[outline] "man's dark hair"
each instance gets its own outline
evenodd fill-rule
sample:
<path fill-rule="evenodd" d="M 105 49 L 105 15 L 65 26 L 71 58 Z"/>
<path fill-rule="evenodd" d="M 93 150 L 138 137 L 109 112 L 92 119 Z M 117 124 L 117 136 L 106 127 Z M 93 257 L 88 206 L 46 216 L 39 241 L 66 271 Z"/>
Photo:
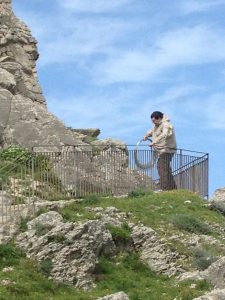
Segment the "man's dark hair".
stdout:
<path fill-rule="evenodd" d="M 151 120 L 152 118 L 159 119 L 159 118 L 162 119 L 163 117 L 163 113 L 159 111 L 154 111 L 151 115 Z"/>

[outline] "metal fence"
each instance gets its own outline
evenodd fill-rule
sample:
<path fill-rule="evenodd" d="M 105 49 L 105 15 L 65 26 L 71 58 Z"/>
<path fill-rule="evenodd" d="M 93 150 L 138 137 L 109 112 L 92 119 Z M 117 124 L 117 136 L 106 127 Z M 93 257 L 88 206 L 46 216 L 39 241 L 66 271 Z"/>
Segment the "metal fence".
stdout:
<path fill-rule="evenodd" d="M 160 188 L 160 181 L 158 171 L 157 162 L 158 158 L 153 150 L 141 148 L 129 147 L 109 147 L 105 149 L 98 147 L 92 148 L 88 147 L 87 149 L 77 146 L 78 147 L 50 148 L 36 148 L 33 152 L 5 149 L 0 152 L 0 223 L 4 223 L 13 219 L 16 215 L 20 215 L 25 208 L 35 207 L 35 201 L 52 200 L 63 200 L 87 196 L 92 194 L 101 195 L 123 195 L 139 188 L 145 188 L 156 190 Z M 186 189 L 197 193 L 204 198 L 208 198 L 208 154 L 183 150 L 177 150 L 176 154 L 173 155 L 170 166 L 174 181 L 178 189 Z"/>

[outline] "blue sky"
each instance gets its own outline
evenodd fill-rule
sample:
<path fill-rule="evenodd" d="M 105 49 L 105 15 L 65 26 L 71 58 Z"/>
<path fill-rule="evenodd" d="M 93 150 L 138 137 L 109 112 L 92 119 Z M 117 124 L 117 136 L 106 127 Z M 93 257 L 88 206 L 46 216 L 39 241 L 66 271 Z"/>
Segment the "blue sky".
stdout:
<path fill-rule="evenodd" d="M 153 110 L 160 110 L 170 117 L 176 129 L 178 147 L 210 153 L 210 195 L 217 189 L 225 186 L 225 33 L 225 0 L 66 0 L 13 0 L 14 13 L 27 24 L 38 41 L 40 57 L 37 64 L 39 78 L 49 110 L 61 119 L 68 126 L 76 128 L 101 128 L 100 138 L 113 138 L 122 140 L 128 144 L 135 144 L 151 126 L 150 115 Z"/>

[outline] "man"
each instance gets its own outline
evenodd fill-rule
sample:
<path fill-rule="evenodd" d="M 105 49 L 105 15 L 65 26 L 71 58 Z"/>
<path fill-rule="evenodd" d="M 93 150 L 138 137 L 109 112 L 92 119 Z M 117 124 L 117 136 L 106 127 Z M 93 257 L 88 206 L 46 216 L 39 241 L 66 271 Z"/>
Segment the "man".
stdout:
<path fill-rule="evenodd" d="M 175 134 L 173 126 L 170 121 L 162 112 L 158 111 L 154 111 L 151 115 L 151 119 L 154 125 L 152 129 L 148 131 L 144 137 L 144 140 L 147 140 L 148 136 L 152 138 L 152 143 L 150 144 L 157 153 L 158 155 L 157 168 L 160 180 L 160 188 L 163 190 L 168 190 L 177 189 L 175 181 L 173 177 L 171 168 L 170 164 L 177 147 Z"/>

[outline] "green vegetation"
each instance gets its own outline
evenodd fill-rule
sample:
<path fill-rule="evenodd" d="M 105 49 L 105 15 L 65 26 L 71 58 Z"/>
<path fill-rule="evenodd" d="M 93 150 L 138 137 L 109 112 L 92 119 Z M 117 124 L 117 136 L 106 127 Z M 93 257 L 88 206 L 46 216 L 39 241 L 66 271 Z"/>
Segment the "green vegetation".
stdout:
<path fill-rule="evenodd" d="M 100 218 L 91 208 L 100 207 L 115 207 L 120 211 L 126 213 L 127 221 L 123 223 L 121 227 L 106 225 L 116 243 L 129 243 L 131 232 L 128 222 L 141 223 L 154 229 L 160 237 L 167 241 L 167 246 L 185 256 L 179 263 L 187 272 L 196 269 L 203 270 L 218 257 L 225 255 L 224 242 L 219 232 L 219 227 L 224 227 L 224 215 L 217 211 L 210 210 L 206 202 L 193 193 L 186 191 L 175 191 L 156 193 L 140 190 L 130 193 L 128 197 L 121 198 L 89 196 L 60 210 L 65 222 L 74 222 Z M 7 279 L 12 283 L 5 285 L 0 285 L 0 300 L 93 300 L 121 290 L 128 294 L 130 300 L 150 299 L 155 300 L 171 300 L 175 299 L 190 300 L 203 294 L 212 288 L 206 281 L 193 282 L 189 281 L 178 283 L 174 277 L 169 278 L 155 273 L 142 263 L 139 257 L 139 253 L 133 251 L 125 252 L 123 246 L 115 257 L 101 256 L 93 274 L 96 286 L 93 290 L 86 292 L 76 289 L 72 286 L 54 282 L 46 277 L 50 275 L 53 265 L 52 259 L 47 257 L 39 266 L 25 257 L 24 253 L 12 244 L 0 246 L 0 281 Z M 189 247 L 183 242 L 192 238 L 193 234 L 203 235 L 210 239 L 202 241 L 199 247 Z M 66 243 L 65 237 L 61 235 L 51 235 L 48 242 Z M 36 230 L 40 233 L 45 232 L 46 228 L 37 223 Z M 1 272 L 4 267 L 14 267 L 13 271 Z M 210 238 L 216 238 L 219 242 L 212 245 Z M 25 231 L 26 221 L 22 227 Z M 173 235 L 178 237 L 173 239 Z"/>
<path fill-rule="evenodd" d="M 198 270 L 204 270 L 210 266 L 216 259 L 216 257 L 212 256 L 212 254 L 208 251 L 206 249 L 200 248 L 195 248 L 192 250 L 194 261 L 194 262 Z"/>
<path fill-rule="evenodd" d="M 122 198 L 89 196 L 84 199 L 61 210 L 60 213 L 65 214 L 67 211 L 67 221 L 77 219 L 76 214 L 78 213 L 82 214 L 79 219 L 87 219 L 85 213 L 86 207 L 107 207 L 111 206 L 115 207 L 121 211 L 132 214 L 129 220 L 136 222 L 141 221 L 144 225 L 149 226 L 158 231 L 162 229 L 164 235 L 169 230 L 171 236 L 171 230 L 177 230 L 176 226 L 173 222 L 174 218 L 179 215 L 184 216 L 191 216 L 187 219 L 191 222 L 195 220 L 196 223 L 207 224 L 206 229 L 211 224 L 217 224 L 223 226 L 224 218 L 221 214 L 216 211 L 213 211 L 208 208 L 207 203 L 198 196 L 186 190 L 165 192 L 158 193 L 156 194 L 151 191 L 149 192 L 139 190 L 133 192 L 127 197 Z M 209 230 L 206 234 L 214 234 L 216 233 Z"/>
<path fill-rule="evenodd" d="M 116 227 L 109 224 L 107 225 L 107 229 L 111 232 L 112 238 L 117 247 L 120 248 L 120 246 L 125 247 L 126 247 L 126 244 L 129 244 L 131 241 L 131 230 L 126 222 L 124 223 L 123 223 L 121 227 Z"/>
<path fill-rule="evenodd" d="M 23 204 L 26 197 L 30 197 L 32 195 L 44 199 L 54 200 L 65 199 L 71 199 L 71 194 L 65 190 L 61 181 L 55 172 L 51 158 L 51 154 L 47 153 L 44 155 L 40 153 L 33 153 L 29 150 L 13 146 L 0 151 L 0 189 L 8 191 L 12 196 L 17 193 L 19 189 L 20 195 L 15 195 L 15 204 Z"/>
<path fill-rule="evenodd" d="M 202 222 L 198 219 L 195 217 L 188 215 L 178 214 L 173 217 L 172 220 L 172 222 L 178 229 L 185 230 L 192 233 L 201 234 L 210 234 L 211 232 L 211 231 L 208 225 Z"/>
<path fill-rule="evenodd" d="M 4 286 L 0 284 L 0 300 L 40 300 L 44 299 L 55 300 L 93 300 L 99 297 L 123 290 L 128 294 L 131 300 L 147 299 L 156 300 L 160 299 L 165 300 L 171 300 L 176 297 L 179 299 L 190 300 L 202 294 L 211 287 L 204 281 L 198 282 L 195 289 L 191 288 L 191 282 L 177 284 L 175 280 L 164 276 L 158 275 L 151 271 L 141 262 L 137 254 L 121 254 L 112 259 L 102 257 L 97 265 L 94 273 L 96 285 L 96 288 L 89 292 L 84 292 L 67 285 L 54 282 L 45 277 L 49 275 L 52 268 L 52 263 L 51 259 L 47 259 L 41 263 L 39 267 L 32 261 L 21 256 L 20 261 L 17 260 L 16 266 L 9 260 L 7 266 L 15 266 L 13 271 L 4 272 L 0 272 L 0 281 L 7 278 L 11 283 Z"/>

